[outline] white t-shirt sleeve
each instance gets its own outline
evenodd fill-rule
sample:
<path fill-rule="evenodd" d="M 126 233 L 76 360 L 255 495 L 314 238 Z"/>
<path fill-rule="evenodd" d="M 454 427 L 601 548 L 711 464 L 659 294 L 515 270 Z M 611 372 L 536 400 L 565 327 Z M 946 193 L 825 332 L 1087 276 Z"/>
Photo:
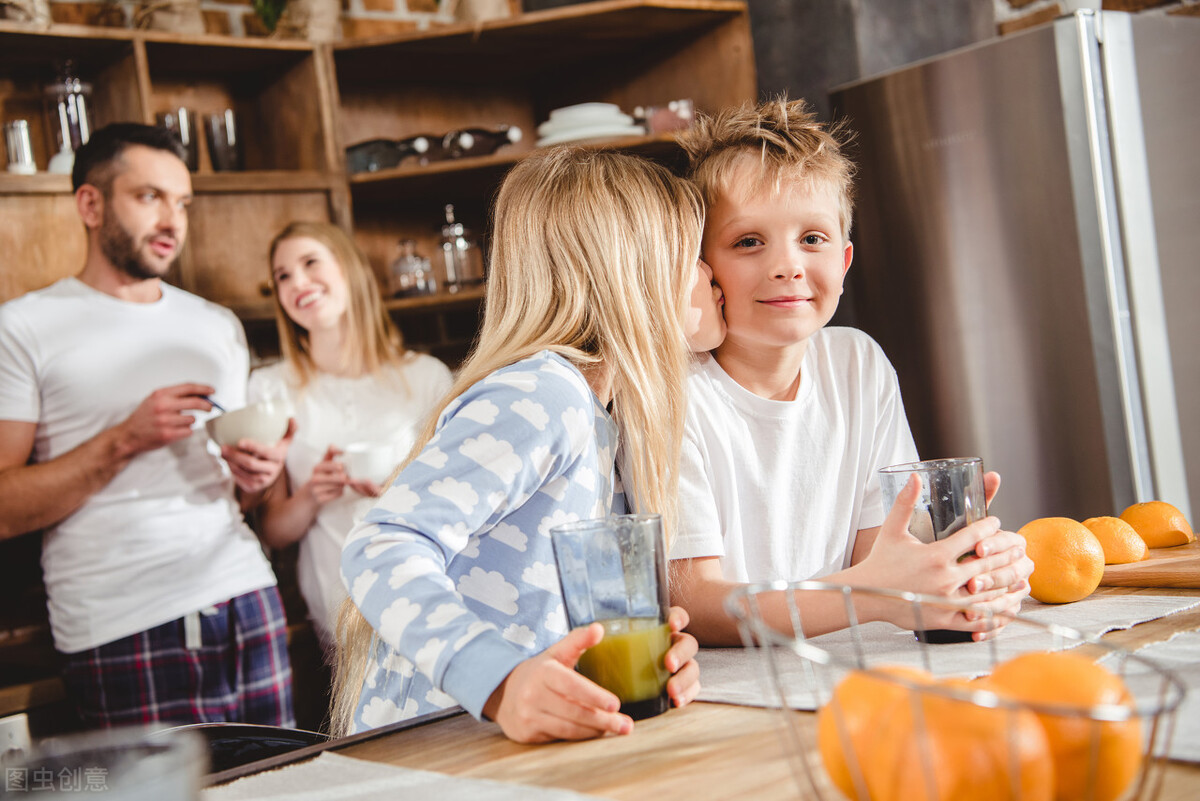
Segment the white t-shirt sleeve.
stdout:
<path fill-rule="evenodd" d="M 873 438 L 870 461 L 874 466 L 863 496 L 859 530 L 871 528 L 881 525 L 889 510 L 884 508 L 882 494 L 877 475 L 878 470 L 886 466 L 915 461 L 919 458 L 906 416 L 895 371 L 878 345 L 872 342 L 877 358 L 878 415 L 876 419 L 876 430 Z"/>
<path fill-rule="evenodd" d="M 24 320 L 16 311 L 14 303 L 0 305 L 0 419 L 30 422 L 37 422 L 40 414 L 40 394 L 36 379 L 35 359 L 29 348 L 34 345 L 24 325 Z"/>
<path fill-rule="evenodd" d="M 725 550 L 721 529 L 721 518 L 716 501 L 716 488 L 702 452 L 701 444 L 690 420 L 682 443 L 679 480 L 679 526 L 670 549 L 670 559 L 724 556 Z"/>

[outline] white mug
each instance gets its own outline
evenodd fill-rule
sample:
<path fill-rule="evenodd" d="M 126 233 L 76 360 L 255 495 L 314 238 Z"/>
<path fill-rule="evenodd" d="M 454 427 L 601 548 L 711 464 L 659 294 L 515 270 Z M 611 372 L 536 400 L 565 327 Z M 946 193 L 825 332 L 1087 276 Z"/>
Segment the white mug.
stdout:
<path fill-rule="evenodd" d="M 356 442 L 344 446 L 342 460 L 351 479 L 366 479 L 381 485 L 397 465 L 393 447 L 387 444 L 368 442 Z"/>

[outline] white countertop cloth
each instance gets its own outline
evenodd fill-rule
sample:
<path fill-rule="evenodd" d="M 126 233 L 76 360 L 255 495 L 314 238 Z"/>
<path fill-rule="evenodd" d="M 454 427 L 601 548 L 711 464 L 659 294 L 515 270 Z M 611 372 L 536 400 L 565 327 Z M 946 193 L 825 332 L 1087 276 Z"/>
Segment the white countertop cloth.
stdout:
<path fill-rule="evenodd" d="M 910 632 L 885 623 L 868 623 L 856 628 L 863 661 L 866 666 L 907 665 L 923 667 L 936 675 L 972 677 L 990 672 L 992 665 L 1021 653 L 1074 647 L 1078 642 L 1057 637 L 1044 629 L 1015 621 L 999 637 L 984 643 L 937 644 L 922 647 Z M 1020 616 L 1044 623 L 1054 623 L 1097 635 L 1200 606 L 1200 597 L 1172 595 L 1158 589 L 1132 595 L 1108 595 L 1102 590 L 1089 598 L 1067 605 L 1048 605 L 1027 599 Z M 702 649 L 697 659 L 701 667 L 701 690 L 698 700 L 753 706 L 778 706 L 777 685 L 769 674 L 767 660 L 758 649 L 729 648 L 723 649 Z M 775 663 L 790 706 L 799 709 L 814 709 L 828 699 L 828 692 L 842 675 L 842 669 L 811 671 L 812 663 L 777 648 Z M 809 639 L 810 643 L 844 661 L 855 659 L 855 633 L 848 629 Z M 1194 749 L 1200 737 L 1185 738 L 1181 727 L 1176 731 L 1175 742 L 1187 739 Z M 1200 684 L 1200 667 L 1193 667 L 1195 683 Z M 1197 723 L 1200 727 L 1200 715 L 1192 714 Z"/>
<path fill-rule="evenodd" d="M 440 801 L 577 801 L 592 797 L 565 790 L 541 788 L 480 779 L 454 777 L 434 772 L 400 767 L 342 756 L 325 751 L 314 759 L 242 778 L 227 784 L 206 789 L 201 794 L 202 801 L 375 801 L 381 798 L 436 799 Z"/>
<path fill-rule="evenodd" d="M 1141 647 L 1136 653 L 1173 672 L 1186 685 L 1186 694 L 1175 715 L 1174 731 L 1167 754 L 1172 759 L 1200 762 L 1200 631 L 1178 632 L 1171 639 Z M 1140 697 L 1154 693 L 1160 684 L 1156 676 L 1147 668 L 1131 661 L 1126 670 L 1125 681 L 1135 696 Z M 1106 657 L 1101 660 L 1102 665 L 1112 657 Z"/>

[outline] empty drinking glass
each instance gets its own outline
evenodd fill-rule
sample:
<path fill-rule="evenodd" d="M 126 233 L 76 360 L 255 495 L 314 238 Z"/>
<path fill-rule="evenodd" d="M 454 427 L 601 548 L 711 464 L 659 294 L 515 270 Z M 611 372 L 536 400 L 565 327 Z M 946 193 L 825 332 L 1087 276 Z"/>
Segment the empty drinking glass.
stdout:
<path fill-rule="evenodd" d="M 901 464 L 882 468 L 879 475 L 885 510 L 890 510 L 898 495 L 914 473 L 920 478 L 922 487 L 909 524 L 909 533 L 923 542 L 930 543 L 944 539 L 962 528 L 986 516 L 982 458 L 967 457 Z M 972 640 L 969 632 L 946 630 L 916 631 L 917 639 L 933 643 L 963 642 Z"/>
<path fill-rule="evenodd" d="M 197 132 L 195 124 L 195 115 L 189 108 L 180 107 L 158 113 L 156 117 L 158 125 L 172 131 L 182 143 L 186 152 L 185 163 L 190 171 L 195 172 L 198 167 L 198 147 Z"/>
<path fill-rule="evenodd" d="M 229 108 L 221 112 L 208 115 L 206 119 L 206 133 L 211 164 L 214 171 L 234 171 L 242 169 L 242 156 L 241 137 L 234 111 Z"/>

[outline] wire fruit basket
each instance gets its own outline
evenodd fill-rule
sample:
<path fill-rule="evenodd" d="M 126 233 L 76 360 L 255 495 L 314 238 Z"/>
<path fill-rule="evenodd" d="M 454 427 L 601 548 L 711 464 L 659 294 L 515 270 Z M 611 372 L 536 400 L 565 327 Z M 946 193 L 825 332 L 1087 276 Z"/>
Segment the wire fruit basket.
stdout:
<path fill-rule="evenodd" d="M 1152 801 L 1159 793 L 1177 711 L 1186 691 L 1179 678 L 1152 661 L 1076 629 L 928 596 L 881 589 L 853 588 L 816 581 L 757 583 L 734 591 L 725 602 L 747 646 L 759 649 L 767 697 L 781 710 L 790 765 L 802 796 L 826 801 L 958 801 Z M 932 644 L 912 633 L 964 619 L 980 620 L 987 629 L 1004 626 L 997 636 L 980 643 Z M 822 616 L 843 615 L 844 629 L 818 637 L 803 636 L 803 617 L 820 609 Z M 1100 700 L 1080 704 L 1070 697 L 1094 686 Z"/>

